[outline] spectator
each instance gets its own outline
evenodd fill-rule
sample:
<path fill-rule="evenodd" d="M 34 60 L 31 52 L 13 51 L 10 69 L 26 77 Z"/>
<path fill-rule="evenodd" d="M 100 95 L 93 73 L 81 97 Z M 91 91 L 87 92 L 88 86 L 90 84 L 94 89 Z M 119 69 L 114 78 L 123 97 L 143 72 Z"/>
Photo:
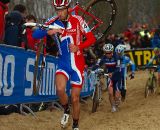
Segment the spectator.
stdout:
<path fill-rule="evenodd" d="M 13 11 L 6 16 L 6 20 L 5 35 L 5 40 L 4 38 L 5 44 L 9 45 L 18 46 L 20 47 L 21 45 L 21 40 L 22 42 L 21 35 L 21 29 L 22 31 L 21 27 L 22 19 L 23 19 L 21 15 L 18 11 Z"/>
<path fill-rule="evenodd" d="M 120 37 L 116 34 L 114 38 L 114 41 L 112 42 L 114 47 L 115 47 L 120 44 L 123 44 L 123 42 L 121 38 L 122 37 Z"/>
<path fill-rule="evenodd" d="M 149 33 L 149 31 L 147 30 L 144 31 L 144 36 L 141 37 L 141 42 L 142 48 L 146 48 L 151 47 L 150 39 L 150 35 L 148 35 Z"/>
<path fill-rule="evenodd" d="M 103 42 L 98 43 L 94 44 L 94 46 L 93 51 L 96 56 L 97 60 L 99 57 L 102 57 L 104 53 L 103 53 L 102 49 L 104 44 L 106 43 Z"/>
<path fill-rule="evenodd" d="M 140 36 L 138 31 L 136 30 L 133 35 L 133 37 L 131 41 L 130 40 L 131 49 L 141 48 L 141 43 L 140 39 L 141 41 L 141 36 Z"/>
<path fill-rule="evenodd" d="M 18 5 L 15 5 L 13 10 L 16 11 L 20 12 L 21 15 L 24 21 L 22 22 L 24 22 L 27 14 L 27 10 L 25 6 L 21 4 L 16 4 Z"/>
<path fill-rule="evenodd" d="M 91 47 L 89 48 L 85 48 L 84 51 L 85 63 L 86 63 L 88 67 L 92 67 L 94 64 L 95 66 L 96 60 L 97 57 L 94 56 L 96 55 L 92 53 L 94 52 L 90 52 L 92 49 L 92 51 L 95 49 Z"/>
<path fill-rule="evenodd" d="M 8 5 L 10 1 L 11 0 L 0 0 L 0 44 L 2 42 L 4 38 L 4 34 L 5 22 L 5 15 L 8 10 Z"/>
<path fill-rule="evenodd" d="M 160 29 L 157 29 L 155 32 L 155 33 L 152 39 L 151 40 L 151 47 L 153 48 L 157 47 L 160 48 Z"/>
<path fill-rule="evenodd" d="M 124 40 L 124 45 L 126 46 L 126 50 L 130 50 L 131 48 L 131 47 L 128 37 L 125 37 Z"/>
<path fill-rule="evenodd" d="M 24 40 L 26 39 L 22 39 L 27 43 L 27 47 L 28 49 L 37 50 L 37 46 L 39 42 L 39 40 L 33 38 L 32 35 L 33 31 L 33 27 L 27 27 L 26 30 L 26 38 L 28 39 Z M 36 18 L 32 15 L 27 15 L 26 18 L 26 24 L 27 22 L 31 22 L 35 23 L 36 22 Z"/>
<path fill-rule="evenodd" d="M 127 37 L 130 42 L 133 37 L 133 35 L 130 28 L 127 28 L 124 32 L 124 37 Z"/>
<path fill-rule="evenodd" d="M 24 41 L 23 35 L 22 34 L 23 30 L 22 25 L 25 21 L 24 22 L 26 15 L 26 7 L 24 5 L 18 4 L 17 6 L 16 4 L 13 10 L 13 11 L 6 16 L 6 23 L 5 32 L 6 30 L 5 35 L 5 39 L 4 39 L 6 44 L 16 46 L 21 47 L 21 45 Z"/>

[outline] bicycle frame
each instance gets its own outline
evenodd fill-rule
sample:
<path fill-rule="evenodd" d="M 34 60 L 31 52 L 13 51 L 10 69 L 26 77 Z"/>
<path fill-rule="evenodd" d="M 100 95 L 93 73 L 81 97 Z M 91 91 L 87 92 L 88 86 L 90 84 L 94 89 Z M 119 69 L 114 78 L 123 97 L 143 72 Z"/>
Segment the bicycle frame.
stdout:
<path fill-rule="evenodd" d="M 96 89 L 96 86 L 98 86 L 98 89 L 100 89 L 98 90 L 99 93 L 98 93 L 98 99 L 100 99 L 101 96 L 101 92 L 100 92 L 102 89 L 101 88 L 103 88 L 101 87 L 101 83 L 100 83 L 100 76 L 96 74 L 97 79 L 96 79 L 95 85 L 94 85 Z M 94 96 L 94 93 L 95 93 L 95 89 L 94 89 L 93 96 L 92 96 L 92 100 Z M 100 90 L 100 91 L 99 91 Z"/>
<path fill-rule="evenodd" d="M 155 75 L 155 71 L 151 69 L 149 71 L 149 76 L 148 80 L 149 82 L 149 86 L 152 87 L 153 85 L 153 80 L 156 76 Z"/>
<path fill-rule="evenodd" d="M 82 13 L 82 17 L 84 17 L 84 15 L 90 16 L 91 18 L 92 19 L 88 22 L 86 23 L 89 25 L 92 23 L 90 22 L 97 21 L 97 25 L 96 23 L 95 25 L 92 29 L 91 27 L 91 31 L 95 30 L 97 28 L 102 24 L 103 24 L 103 21 L 100 19 L 96 17 L 92 14 L 88 12 L 79 5 L 79 2 L 77 2 L 75 7 L 69 11 L 71 12 L 69 13 L 75 12 L 76 15 L 80 14 L 80 11 Z"/>
<path fill-rule="evenodd" d="M 155 71 L 156 67 L 150 67 L 149 70 L 149 76 L 146 83 L 145 90 L 145 98 L 147 98 L 150 92 L 153 93 L 157 92 L 156 91 L 157 85 L 157 79 L 155 75 Z"/>
<path fill-rule="evenodd" d="M 46 49 L 45 45 L 46 45 L 45 43 L 47 42 L 44 42 L 44 38 L 43 40 L 42 38 L 39 44 L 38 49 L 36 53 L 35 66 L 34 72 L 33 85 L 33 91 L 34 95 L 37 95 L 42 81 L 43 71 L 45 67 L 45 65 L 46 59 L 45 61 L 46 55 Z M 42 50 L 43 52 L 42 51 L 43 55 L 42 60 L 39 66 L 39 62 L 41 53 Z M 37 77 L 38 73 L 39 73 L 40 70 L 40 73 L 38 77 Z M 38 78 L 38 80 L 37 82 L 37 78 Z"/>
<path fill-rule="evenodd" d="M 96 112 L 97 108 L 99 105 L 99 103 L 102 99 L 102 84 L 100 80 L 101 76 L 108 76 L 108 74 L 105 74 L 103 69 L 97 69 L 97 71 L 93 71 L 94 74 L 95 72 L 96 81 L 94 85 L 95 86 L 92 97 L 93 100 L 92 113 L 95 112 Z"/>

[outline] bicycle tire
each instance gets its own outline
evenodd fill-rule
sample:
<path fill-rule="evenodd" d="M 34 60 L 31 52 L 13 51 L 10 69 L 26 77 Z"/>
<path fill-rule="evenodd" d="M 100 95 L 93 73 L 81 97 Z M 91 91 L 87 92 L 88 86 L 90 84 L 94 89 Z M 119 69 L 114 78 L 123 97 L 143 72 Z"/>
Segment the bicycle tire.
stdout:
<path fill-rule="evenodd" d="M 117 6 L 115 1 L 113 0 L 94 0 L 90 2 L 86 9 L 86 11 L 92 14 L 94 13 L 94 16 L 95 16 L 99 18 L 102 20 L 106 20 L 103 24 L 104 25 L 100 28 L 99 26 L 99 30 L 97 29 L 96 28 L 95 34 L 98 35 L 97 32 L 100 33 L 99 36 L 96 37 L 99 42 L 99 40 L 101 41 L 107 34 L 111 29 L 115 21 L 116 16 L 117 12 Z M 105 8 L 103 8 L 103 6 L 105 7 L 105 5 L 108 7 L 110 5 L 111 12 L 109 9 L 109 15 L 110 15 L 108 19 L 108 20 L 107 19 L 108 15 L 107 14 L 107 18 L 104 14 L 107 12 L 104 12 L 106 8 Z M 99 13 L 97 8 L 101 8 L 98 10 L 103 12 L 101 12 Z M 108 22 L 108 26 L 104 26 L 107 24 L 106 22 L 107 20 Z M 97 16 L 96 16 L 96 12 L 97 12 Z M 102 8 L 104 9 L 102 11 Z M 94 12 L 93 11 L 94 9 Z M 101 15 L 101 18 L 100 17 Z"/>
<path fill-rule="evenodd" d="M 145 87 L 145 91 L 144 95 L 146 99 L 149 95 L 149 90 L 150 92 L 149 87 L 150 82 L 149 84 L 150 81 L 149 80 L 151 79 L 147 80 Z"/>
<path fill-rule="evenodd" d="M 152 80 L 152 84 L 153 90 L 152 89 L 154 95 L 156 93 L 157 85 L 157 78 L 154 76 Z"/>
<path fill-rule="evenodd" d="M 43 46 L 43 40 L 41 40 L 41 42 L 39 44 L 38 49 L 36 54 L 35 65 L 34 71 L 33 86 L 33 94 L 36 95 L 37 95 L 38 91 L 39 91 L 39 87 L 41 80 L 42 76 L 41 78 L 41 75 L 43 71 L 43 67 L 40 71 L 39 69 L 39 65 L 44 63 L 42 61 L 40 64 L 40 56 Z M 40 77 L 38 77 L 39 75 L 40 73 Z"/>
<path fill-rule="evenodd" d="M 94 94 L 93 97 L 92 111 L 92 113 L 96 112 L 99 105 L 99 101 L 98 94 L 99 93 L 98 89 L 99 89 L 97 85 L 96 84 L 95 90 L 93 94 Z"/>

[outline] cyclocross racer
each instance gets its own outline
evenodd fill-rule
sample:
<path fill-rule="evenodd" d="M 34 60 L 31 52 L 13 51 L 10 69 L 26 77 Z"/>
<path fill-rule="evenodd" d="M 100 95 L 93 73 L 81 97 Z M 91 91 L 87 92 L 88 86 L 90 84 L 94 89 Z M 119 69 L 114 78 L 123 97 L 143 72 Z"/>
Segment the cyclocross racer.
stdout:
<path fill-rule="evenodd" d="M 106 72 L 107 73 L 109 74 L 109 78 L 110 78 L 108 89 L 109 95 L 109 99 L 111 106 L 111 112 L 115 112 L 117 111 L 116 104 L 119 103 L 120 96 L 121 80 L 120 68 L 120 64 L 119 63 L 121 62 L 117 61 L 117 60 L 116 56 L 114 52 L 114 46 L 112 44 L 108 43 L 103 46 L 103 50 L 105 54 L 102 58 L 98 61 L 97 66 L 103 66 Z"/>
<path fill-rule="evenodd" d="M 126 86 L 127 72 L 127 67 L 130 63 L 131 67 L 131 74 L 129 75 L 130 79 L 133 79 L 135 74 L 135 63 L 134 65 L 133 61 L 131 61 L 129 57 L 124 54 L 125 48 L 125 46 L 120 44 L 115 48 L 115 51 L 117 55 L 118 59 L 120 59 L 121 63 L 120 62 L 121 66 L 122 85 L 121 91 L 122 101 L 124 101 L 126 97 L 126 92 L 127 88 Z"/>
<path fill-rule="evenodd" d="M 157 66 L 158 78 L 158 82 L 157 93 L 160 94 L 160 48 L 156 47 L 153 49 L 155 55 L 151 58 L 149 62 L 146 66 L 151 66 L 152 65 L 154 60 L 156 60 Z"/>
<path fill-rule="evenodd" d="M 54 17 L 50 19 L 45 23 L 48 25 L 53 25 L 59 28 L 60 29 L 55 29 L 49 30 L 47 31 L 42 29 L 38 29 L 34 32 L 33 36 L 36 38 L 41 38 L 47 35 L 53 36 L 54 37 L 54 41 L 57 43 L 59 50 L 58 66 L 56 72 L 56 89 L 61 103 L 64 109 L 64 113 L 62 118 L 61 121 L 61 128 L 65 128 L 68 123 L 69 116 L 70 112 L 68 100 L 68 95 L 67 95 L 65 90 L 66 90 L 67 81 L 70 80 L 70 83 L 72 87 L 71 93 L 72 109 L 73 124 L 72 126 L 73 130 L 79 130 L 79 125 L 80 105 L 79 101 L 80 97 L 80 93 L 82 88 L 84 77 L 84 72 L 85 60 L 83 54 L 83 49 L 88 47 L 92 44 L 94 44 L 95 40 L 96 40 L 93 34 L 90 30 L 88 26 L 81 16 L 76 15 L 72 15 L 69 11 L 69 6 L 71 2 L 71 0 L 53 0 L 53 5 L 56 11 L 58 17 L 56 18 Z M 85 35 L 85 42 L 83 39 Z"/>

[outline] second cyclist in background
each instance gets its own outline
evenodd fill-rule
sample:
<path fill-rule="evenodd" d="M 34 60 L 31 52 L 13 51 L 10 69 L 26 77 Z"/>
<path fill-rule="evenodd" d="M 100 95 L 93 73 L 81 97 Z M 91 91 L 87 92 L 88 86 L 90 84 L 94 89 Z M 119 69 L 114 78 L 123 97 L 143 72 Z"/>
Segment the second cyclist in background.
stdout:
<path fill-rule="evenodd" d="M 146 66 L 151 66 L 152 65 L 154 60 L 156 60 L 157 64 L 158 80 L 158 82 L 157 93 L 160 94 L 160 48 L 155 47 L 154 50 L 153 50 L 155 55 L 151 58 L 149 62 Z"/>
<path fill-rule="evenodd" d="M 135 65 L 128 56 L 126 56 L 124 52 L 125 50 L 125 45 L 120 44 L 115 48 L 116 56 L 117 54 L 117 59 L 120 59 L 121 63 L 120 62 L 121 66 L 122 81 L 121 96 L 122 97 L 121 100 L 124 101 L 126 97 L 127 85 L 126 87 L 127 73 L 127 69 L 128 65 L 131 65 L 131 74 L 129 75 L 130 79 L 133 79 L 135 74 Z"/>
<path fill-rule="evenodd" d="M 97 64 L 98 66 L 102 66 L 104 69 L 106 74 L 107 72 L 109 75 L 110 80 L 109 83 L 108 87 L 109 99 L 111 106 L 111 112 L 116 112 L 117 110 L 117 106 L 116 108 L 117 102 L 119 106 L 120 100 L 121 97 L 120 97 L 121 79 L 120 67 L 119 63 L 121 62 L 118 62 L 115 54 L 114 53 L 114 46 L 112 44 L 108 43 L 103 46 L 104 56 L 99 60 L 98 60 Z"/>

